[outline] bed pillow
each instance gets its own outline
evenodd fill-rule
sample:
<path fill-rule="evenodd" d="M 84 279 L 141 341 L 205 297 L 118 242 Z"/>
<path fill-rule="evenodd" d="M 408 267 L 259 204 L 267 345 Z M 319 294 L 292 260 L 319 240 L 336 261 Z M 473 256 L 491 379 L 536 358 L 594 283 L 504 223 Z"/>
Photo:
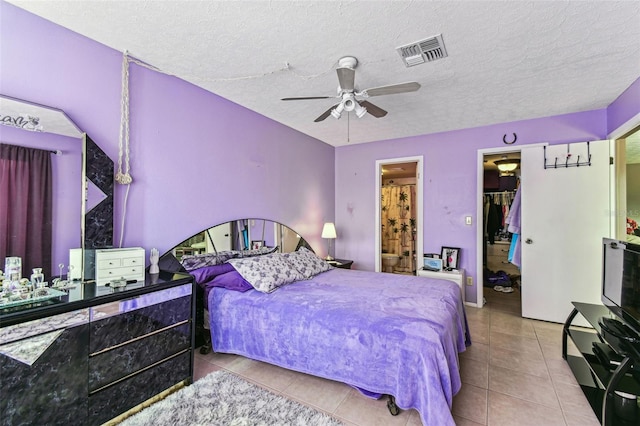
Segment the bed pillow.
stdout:
<path fill-rule="evenodd" d="M 258 256 L 274 253 L 278 250 L 278 246 L 273 247 L 263 247 L 256 249 L 236 251 L 234 252 L 238 254 L 233 258 L 242 258 Z"/>
<path fill-rule="evenodd" d="M 214 287 L 222 287 L 226 289 L 235 291 L 244 292 L 254 288 L 249 282 L 247 282 L 230 264 L 231 268 L 231 271 L 217 276 L 210 281 L 204 284 L 207 288 Z"/>
<path fill-rule="evenodd" d="M 284 257 L 297 269 L 303 274 L 306 279 L 310 278 L 322 272 L 324 272 L 333 268 L 331 265 L 316 255 L 305 247 L 301 247 L 298 251 L 283 254 Z"/>
<path fill-rule="evenodd" d="M 279 287 L 305 278 L 298 270 L 279 253 L 275 253 L 270 255 L 228 260 L 242 277 L 252 285 L 255 289 L 264 293 L 270 293 L 274 291 Z"/>
<path fill-rule="evenodd" d="M 212 280 L 218 276 L 235 270 L 231 264 L 227 263 L 222 263 L 224 264 L 207 266 L 203 267 L 190 271 L 190 274 L 193 275 L 197 283 L 201 285 L 208 282 Z"/>

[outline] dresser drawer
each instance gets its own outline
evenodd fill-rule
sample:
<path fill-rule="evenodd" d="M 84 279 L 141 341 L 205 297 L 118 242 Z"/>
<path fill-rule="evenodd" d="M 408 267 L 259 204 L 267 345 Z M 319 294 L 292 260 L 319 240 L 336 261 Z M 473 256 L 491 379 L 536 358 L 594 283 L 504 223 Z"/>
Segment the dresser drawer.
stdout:
<path fill-rule="evenodd" d="M 192 359 L 192 351 L 185 352 L 139 373 L 98 392 L 89 395 L 89 415 L 92 420 L 91 424 L 100 425 L 167 389 L 183 380 L 192 380 L 190 371 Z"/>
<path fill-rule="evenodd" d="M 192 288 L 191 283 L 180 286 L 142 295 L 135 298 L 109 303 L 91 308 L 90 339 L 90 356 L 105 350 L 134 340 L 141 337 L 161 330 L 191 318 Z"/>
<path fill-rule="evenodd" d="M 125 266 L 123 267 L 115 267 L 100 269 L 98 269 L 97 278 L 99 280 L 117 278 L 123 277 L 126 278 L 144 279 L 144 266 Z"/>
<path fill-rule="evenodd" d="M 110 384 L 135 373 L 145 368 L 162 361 L 182 351 L 191 347 L 191 329 L 192 325 L 190 321 L 186 320 L 184 322 L 134 340 L 114 348 L 107 349 L 89 357 L 89 388 L 90 394 Z"/>

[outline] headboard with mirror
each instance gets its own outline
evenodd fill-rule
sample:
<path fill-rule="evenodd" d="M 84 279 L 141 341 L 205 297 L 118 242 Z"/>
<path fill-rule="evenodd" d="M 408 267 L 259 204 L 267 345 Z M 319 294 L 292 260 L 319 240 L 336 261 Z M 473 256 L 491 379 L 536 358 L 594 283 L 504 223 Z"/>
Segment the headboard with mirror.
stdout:
<path fill-rule="evenodd" d="M 303 246 L 313 251 L 307 241 L 289 227 L 280 223 L 266 219 L 250 218 L 245 218 L 222 223 L 201 231 L 175 246 L 162 256 L 165 263 L 163 269 L 171 271 L 178 271 L 181 266 L 171 266 L 171 257 L 178 261 L 184 256 L 219 252 L 231 250 L 247 250 L 265 247 L 277 247 L 276 251 L 284 253 L 295 251 Z"/>
<path fill-rule="evenodd" d="M 159 262 L 160 269 L 170 272 L 185 272 L 185 269 L 180 262 L 184 256 L 193 256 L 230 251 L 239 251 L 252 250 L 258 248 L 274 248 L 274 252 L 286 253 L 295 251 L 304 246 L 313 252 L 308 242 L 292 229 L 280 223 L 266 219 L 247 218 L 226 222 L 201 231 L 183 241 L 162 255 Z M 210 335 L 204 324 L 204 297 L 205 291 L 200 286 L 196 286 L 196 347 L 208 344 Z M 201 349 L 201 353 L 206 353 L 207 349 Z"/>
<path fill-rule="evenodd" d="M 42 267 L 47 279 L 60 274 L 58 264 L 65 264 L 64 273 L 68 272 L 70 248 L 105 248 L 113 246 L 113 189 L 114 163 L 95 142 L 74 123 L 63 110 L 3 95 L 0 96 L 0 144 L 51 151 L 54 155 L 52 163 L 53 197 L 51 265 L 23 265 L 23 275 L 28 277 L 31 272 L 28 267 Z M 16 255 L 2 243 L 0 247 L 0 270 L 4 265 L 4 257 Z M 74 276 L 84 279 L 84 268 L 80 271 L 74 271 Z"/>

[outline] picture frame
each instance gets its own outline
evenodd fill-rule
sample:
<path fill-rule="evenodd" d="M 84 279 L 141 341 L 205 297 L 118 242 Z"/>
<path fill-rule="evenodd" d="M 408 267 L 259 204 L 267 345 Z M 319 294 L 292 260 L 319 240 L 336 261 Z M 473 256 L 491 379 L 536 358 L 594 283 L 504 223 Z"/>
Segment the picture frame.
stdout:
<path fill-rule="evenodd" d="M 264 241 L 262 240 L 252 240 L 251 243 L 251 249 L 254 250 L 261 248 L 264 246 Z"/>
<path fill-rule="evenodd" d="M 456 270 L 459 268 L 460 248 L 443 246 L 441 249 L 441 258 L 443 262 L 443 270 Z"/>
<path fill-rule="evenodd" d="M 434 271 L 438 271 L 436 272 L 442 271 L 443 267 L 443 260 L 439 258 L 424 257 L 424 263 L 423 270 Z"/>

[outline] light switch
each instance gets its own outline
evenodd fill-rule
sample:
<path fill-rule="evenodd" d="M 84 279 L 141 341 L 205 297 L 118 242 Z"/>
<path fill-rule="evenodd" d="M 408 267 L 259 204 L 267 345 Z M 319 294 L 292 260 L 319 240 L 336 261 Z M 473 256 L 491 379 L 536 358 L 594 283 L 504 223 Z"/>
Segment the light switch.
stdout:
<path fill-rule="evenodd" d="M 466 216 L 465 219 L 465 224 L 468 225 L 472 225 L 472 216 Z"/>

